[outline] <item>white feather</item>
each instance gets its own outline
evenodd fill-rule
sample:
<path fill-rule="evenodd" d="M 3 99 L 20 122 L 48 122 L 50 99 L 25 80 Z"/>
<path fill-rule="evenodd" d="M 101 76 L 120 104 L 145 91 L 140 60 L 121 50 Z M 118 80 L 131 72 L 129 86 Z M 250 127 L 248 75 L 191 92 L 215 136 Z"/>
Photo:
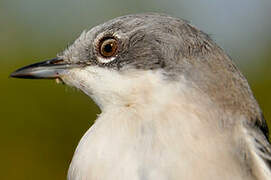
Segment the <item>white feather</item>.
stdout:
<path fill-rule="evenodd" d="M 222 112 L 214 110 L 213 103 L 202 93 L 189 85 L 183 77 L 178 81 L 172 81 L 165 79 L 162 71 L 146 71 L 132 70 L 119 72 L 105 68 L 93 67 L 87 67 L 83 69 L 74 69 L 62 79 L 66 82 L 80 89 L 93 98 L 103 111 L 96 122 L 87 132 L 81 140 L 74 155 L 68 174 L 68 180 L 107 180 L 111 179 L 124 180 L 145 180 L 149 179 L 162 180 L 166 179 L 177 180 L 181 179 L 188 180 L 233 180 L 250 179 L 242 169 L 232 150 L 232 135 L 221 130 L 219 123 L 216 119 Z M 212 107 L 212 111 L 207 111 Z"/>

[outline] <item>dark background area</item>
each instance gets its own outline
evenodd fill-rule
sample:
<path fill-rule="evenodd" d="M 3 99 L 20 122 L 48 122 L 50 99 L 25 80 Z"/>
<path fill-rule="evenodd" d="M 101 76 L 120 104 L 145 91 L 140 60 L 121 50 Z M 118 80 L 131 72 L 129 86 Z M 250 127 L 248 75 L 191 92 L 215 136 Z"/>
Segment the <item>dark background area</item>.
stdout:
<path fill-rule="evenodd" d="M 0 114 L 1 127 L 0 132 L 0 155 L 1 160 L 0 167 L 0 180 L 27 180 L 31 179 L 48 180 L 56 180 L 65 179 L 68 167 L 77 144 L 84 133 L 91 125 L 99 112 L 98 108 L 87 96 L 75 89 L 62 85 L 57 85 L 54 81 L 38 80 L 28 80 L 12 79 L 8 77 L 12 71 L 22 66 L 42 60 L 55 57 L 57 53 L 61 51 L 76 39 L 84 29 L 88 29 L 105 21 L 121 15 L 145 12 L 162 12 L 186 19 L 210 35 L 230 55 L 247 78 L 263 111 L 267 121 L 271 126 L 271 35 L 271 0 L 265 0 L 258 1 L 252 0 L 229 0 L 225 1 L 191 0 L 139 0 L 135 1 L 127 0 L 118 0 L 112 1 L 98 0 L 0 0 Z"/>

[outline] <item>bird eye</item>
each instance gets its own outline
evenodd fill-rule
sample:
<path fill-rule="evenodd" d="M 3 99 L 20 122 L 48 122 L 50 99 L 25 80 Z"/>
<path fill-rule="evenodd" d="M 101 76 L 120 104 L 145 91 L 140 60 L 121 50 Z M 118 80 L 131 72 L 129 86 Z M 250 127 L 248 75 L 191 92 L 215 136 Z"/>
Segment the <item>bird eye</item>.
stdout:
<path fill-rule="evenodd" d="M 108 58 L 114 56 L 116 54 L 118 47 L 117 40 L 113 38 L 108 38 L 110 39 L 105 39 L 100 42 L 99 50 L 101 55 L 106 58 Z"/>

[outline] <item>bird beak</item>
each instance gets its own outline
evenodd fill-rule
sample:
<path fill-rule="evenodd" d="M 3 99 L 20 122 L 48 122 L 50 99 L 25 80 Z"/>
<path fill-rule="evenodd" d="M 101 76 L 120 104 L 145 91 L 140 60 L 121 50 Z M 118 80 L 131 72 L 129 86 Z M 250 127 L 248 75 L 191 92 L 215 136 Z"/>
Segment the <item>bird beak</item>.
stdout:
<path fill-rule="evenodd" d="M 18 78 L 33 79 L 54 79 L 59 77 L 65 73 L 67 69 L 69 69 L 76 66 L 75 64 L 70 64 L 59 58 L 55 58 L 53 59 L 44 61 L 32 64 L 21 68 L 12 73 L 11 73 L 10 77 Z"/>

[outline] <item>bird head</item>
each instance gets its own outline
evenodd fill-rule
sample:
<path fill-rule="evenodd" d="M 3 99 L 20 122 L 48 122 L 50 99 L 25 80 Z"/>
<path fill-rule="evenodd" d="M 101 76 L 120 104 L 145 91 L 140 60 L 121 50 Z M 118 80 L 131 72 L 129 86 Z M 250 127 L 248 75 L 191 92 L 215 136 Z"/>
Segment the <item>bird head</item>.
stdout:
<path fill-rule="evenodd" d="M 146 14 L 129 15 L 116 18 L 82 33 L 66 50 L 58 54 L 56 58 L 27 66 L 17 70 L 10 75 L 13 77 L 21 78 L 44 79 L 60 79 L 67 84 L 79 88 L 88 95 L 92 97 L 101 108 L 109 105 L 126 102 L 127 100 L 136 101 L 139 99 L 137 95 L 141 93 L 144 100 L 153 95 L 156 91 L 166 89 L 163 93 L 159 95 L 161 99 L 168 98 L 168 94 L 175 92 L 177 93 L 185 86 L 188 91 L 192 89 L 207 97 L 219 107 L 224 110 L 246 115 L 259 114 L 260 111 L 246 80 L 235 66 L 227 55 L 211 40 L 209 36 L 183 20 L 166 15 L 150 13 Z"/>

